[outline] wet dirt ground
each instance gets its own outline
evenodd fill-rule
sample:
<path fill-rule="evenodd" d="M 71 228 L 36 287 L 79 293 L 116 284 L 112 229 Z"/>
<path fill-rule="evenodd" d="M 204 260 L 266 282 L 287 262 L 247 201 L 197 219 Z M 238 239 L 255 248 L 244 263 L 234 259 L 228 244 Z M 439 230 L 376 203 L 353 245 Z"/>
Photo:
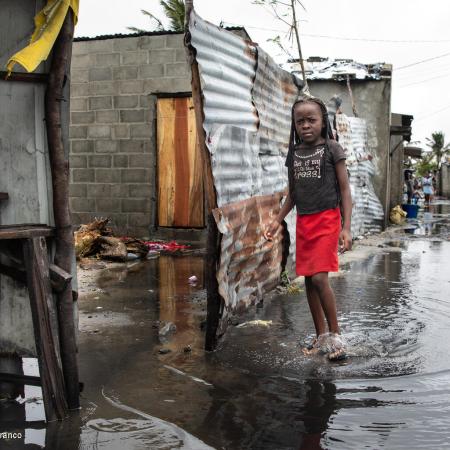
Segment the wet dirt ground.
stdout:
<path fill-rule="evenodd" d="M 275 294 L 251 317 L 266 321 L 253 326 L 231 326 L 216 352 L 203 352 L 206 297 L 203 280 L 204 260 L 202 256 L 166 257 L 114 266 L 101 270 L 80 270 L 80 321 L 79 354 L 80 378 L 83 382 L 82 409 L 65 422 L 45 425 L 31 421 L 42 419 L 42 406 L 37 399 L 9 408 L 0 405 L 2 417 L 9 413 L 8 429 L 24 432 L 22 441 L 0 441 L 0 448 L 115 449 L 312 449 L 441 449 L 450 448 L 450 260 L 450 202 L 442 202 L 404 225 L 356 243 L 355 251 L 343 257 L 341 274 L 332 278 L 342 330 L 347 343 L 348 360 L 332 364 L 323 356 L 305 357 L 301 351 L 302 344 L 313 336 L 313 328 L 304 291 L 294 295 Z M 167 323 L 173 323 L 177 329 L 162 337 L 158 332 Z M 194 275 L 198 278 L 195 284 L 187 280 Z"/>

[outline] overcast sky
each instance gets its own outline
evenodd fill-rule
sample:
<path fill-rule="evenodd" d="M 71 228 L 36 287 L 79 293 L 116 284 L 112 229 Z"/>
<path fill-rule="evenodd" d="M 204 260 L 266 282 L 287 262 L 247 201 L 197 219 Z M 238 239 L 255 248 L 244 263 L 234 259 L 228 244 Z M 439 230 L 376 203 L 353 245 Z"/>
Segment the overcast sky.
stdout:
<path fill-rule="evenodd" d="M 446 135 L 446 141 L 450 142 L 450 95 L 449 91 L 450 75 L 450 0 L 302 0 L 307 12 L 300 9 L 303 57 L 318 56 L 337 58 L 350 58 L 363 63 L 385 62 L 394 65 L 392 100 L 392 112 L 414 115 L 412 139 L 422 141 L 434 131 L 443 131 Z M 286 58 L 277 47 L 266 41 L 277 35 L 285 35 L 286 27 L 261 6 L 253 5 L 251 0 L 194 0 L 194 6 L 198 14 L 206 20 L 218 25 L 222 20 L 226 26 L 238 25 L 246 28 L 251 37 L 279 62 L 283 62 Z M 128 33 L 127 25 L 150 30 L 149 19 L 140 12 L 144 8 L 159 17 L 164 17 L 158 0 L 81 0 L 79 19 L 75 35 L 92 37 L 105 34 Z M 431 61 L 403 68 L 404 66 L 439 56 Z"/>

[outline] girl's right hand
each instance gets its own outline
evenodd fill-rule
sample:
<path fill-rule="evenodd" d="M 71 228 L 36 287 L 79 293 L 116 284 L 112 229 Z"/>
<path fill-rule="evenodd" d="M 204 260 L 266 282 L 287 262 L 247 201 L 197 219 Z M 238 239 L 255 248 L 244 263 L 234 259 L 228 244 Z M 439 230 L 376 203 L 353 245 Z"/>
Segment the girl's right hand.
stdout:
<path fill-rule="evenodd" d="M 265 239 L 269 241 L 272 241 L 274 237 L 281 225 L 279 221 L 275 218 L 266 228 L 263 233 Z"/>

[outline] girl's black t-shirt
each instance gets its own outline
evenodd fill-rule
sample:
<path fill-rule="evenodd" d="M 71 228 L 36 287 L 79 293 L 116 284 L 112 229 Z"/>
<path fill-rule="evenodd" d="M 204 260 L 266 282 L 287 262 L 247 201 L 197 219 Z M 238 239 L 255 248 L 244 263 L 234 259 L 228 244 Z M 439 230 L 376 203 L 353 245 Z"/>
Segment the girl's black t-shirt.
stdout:
<path fill-rule="evenodd" d="M 327 143 L 314 146 L 309 146 L 303 143 L 291 148 L 288 153 L 285 164 L 288 168 L 289 184 L 290 193 L 297 209 L 297 214 L 311 214 L 334 208 L 338 206 L 340 199 L 340 193 L 336 175 L 335 166 L 337 162 L 346 159 L 345 153 L 341 146 L 334 140 L 328 140 Z"/>

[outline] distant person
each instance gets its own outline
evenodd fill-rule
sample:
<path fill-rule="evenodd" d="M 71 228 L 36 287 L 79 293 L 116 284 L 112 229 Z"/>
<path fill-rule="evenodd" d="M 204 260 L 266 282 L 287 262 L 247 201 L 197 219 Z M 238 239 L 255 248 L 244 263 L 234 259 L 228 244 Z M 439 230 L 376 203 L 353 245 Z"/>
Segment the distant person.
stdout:
<path fill-rule="evenodd" d="M 286 164 L 288 170 L 289 188 L 287 197 L 277 217 L 269 223 L 264 233 L 266 239 L 271 240 L 281 227 L 281 223 L 295 205 L 297 212 L 296 245 L 296 273 L 305 277 L 306 294 L 317 337 L 309 349 L 303 349 L 306 354 L 316 353 L 323 349 L 325 342 L 329 350 L 328 357 L 331 361 L 345 358 L 345 350 L 338 325 L 335 296 L 329 284 L 328 273 L 338 271 L 338 243 L 340 242 L 342 251 L 350 250 L 352 245 L 351 228 L 351 218 L 352 202 L 345 160 L 346 156 L 341 146 L 332 139 L 327 110 L 323 102 L 316 98 L 306 98 L 295 101 L 292 111 L 291 134 Z M 343 223 L 341 221 L 340 204 L 342 208 Z M 327 334 L 326 319 L 330 334 Z"/>
<path fill-rule="evenodd" d="M 411 202 L 414 190 L 412 175 L 411 171 L 407 170 L 405 170 L 404 175 L 406 187 L 407 199 L 407 204 L 411 204 Z"/>
<path fill-rule="evenodd" d="M 422 187 L 425 199 L 425 204 L 429 206 L 433 193 L 433 185 L 432 174 L 430 170 L 427 175 L 422 178 Z"/>

